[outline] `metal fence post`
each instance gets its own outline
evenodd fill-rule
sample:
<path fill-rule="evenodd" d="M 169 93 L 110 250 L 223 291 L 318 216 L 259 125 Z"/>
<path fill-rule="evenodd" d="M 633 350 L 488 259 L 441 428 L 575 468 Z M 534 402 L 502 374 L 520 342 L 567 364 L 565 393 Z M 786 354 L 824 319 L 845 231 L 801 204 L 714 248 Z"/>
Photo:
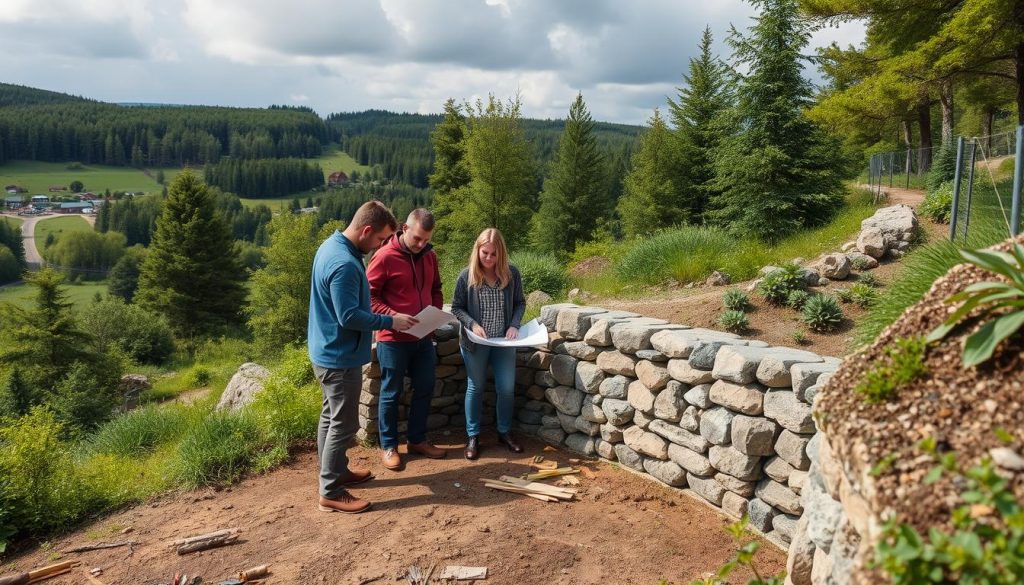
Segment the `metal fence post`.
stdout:
<path fill-rule="evenodd" d="M 973 184 L 976 159 L 976 153 L 978 146 L 978 141 L 976 137 L 972 142 L 971 148 L 970 165 L 968 176 L 968 186 L 966 208 L 964 227 L 964 239 L 965 245 L 968 236 L 971 210 L 973 189 Z"/>
<path fill-rule="evenodd" d="M 890 153 L 889 170 L 889 184 L 890 188 L 893 187 L 893 177 L 895 162 L 894 156 L 895 152 L 894 151 Z"/>
<path fill-rule="evenodd" d="M 911 163 L 911 159 L 912 153 L 909 147 L 906 152 L 905 170 L 906 174 L 906 188 L 909 189 L 910 185 Z"/>
<path fill-rule="evenodd" d="M 1015 160 L 1011 210 L 1011 236 L 1016 237 L 1020 232 L 1021 197 L 1022 181 L 1024 177 L 1024 143 L 1024 125 L 1019 125 L 1016 131 L 1016 139 Z"/>
<path fill-rule="evenodd" d="M 963 153 L 965 141 L 962 136 L 958 138 L 957 146 L 956 167 L 955 171 L 953 195 L 951 206 L 950 229 L 950 240 L 955 241 L 958 208 L 960 191 L 963 159 Z"/>

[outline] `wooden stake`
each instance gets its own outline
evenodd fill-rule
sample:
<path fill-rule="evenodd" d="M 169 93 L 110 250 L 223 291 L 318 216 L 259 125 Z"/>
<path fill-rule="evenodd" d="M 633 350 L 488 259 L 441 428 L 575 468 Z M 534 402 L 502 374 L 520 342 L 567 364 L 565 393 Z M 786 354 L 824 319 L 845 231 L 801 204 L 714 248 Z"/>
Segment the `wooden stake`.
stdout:
<path fill-rule="evenodd" d="M 177 548 L 177 554 L 182 555 L 227 545 L 232 544 L 237 540 L 238 534 L 231 534 L 200 540 L 194 540 Z"/>
<path fill-rule="evenodd" d="M 203 540 L 240 533 L 242 531 L 237 528 L 232 528 L 228 529 L 222 529 L 209 533 L 171 541 L 167 546 L 174 547 L 179 546 L 193 542 Z"/>
<path fill-rule="evenodd" d="M 102 543 L 98 543 L 94 545 L 85 545 L 64 550 L 65 553 L 76 553 L 97 550 L 121 547 L 124 546 L 134 546 L 141 543 L 135 541 L 121 541 L 123 542 Z"/>

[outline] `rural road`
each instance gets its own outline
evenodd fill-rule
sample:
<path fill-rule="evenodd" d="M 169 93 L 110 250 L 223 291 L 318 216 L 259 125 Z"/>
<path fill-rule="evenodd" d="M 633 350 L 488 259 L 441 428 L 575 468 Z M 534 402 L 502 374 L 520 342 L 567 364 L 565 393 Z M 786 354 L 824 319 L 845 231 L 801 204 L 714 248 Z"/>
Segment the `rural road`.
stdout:
<path fill-rule="evenodd" d="M 67 215 L 50 215 L 42 217 L 23 217 L 23 222 L 21 226 L 25 252 L 25 258 L 30 267 L 38 267 L 42 265 L 43 260 L 37 247 L 34 235 L 35 226 L 38 222 L 65 216 Z M 95 217 L 80 215 L 84 219 L 91 225 L 95 225 Z"/>

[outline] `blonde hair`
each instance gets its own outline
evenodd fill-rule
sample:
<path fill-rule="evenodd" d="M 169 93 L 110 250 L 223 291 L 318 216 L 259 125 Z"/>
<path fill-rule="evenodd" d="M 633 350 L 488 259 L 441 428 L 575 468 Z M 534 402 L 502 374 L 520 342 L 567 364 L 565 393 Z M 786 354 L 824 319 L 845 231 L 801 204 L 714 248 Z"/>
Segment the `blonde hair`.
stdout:
<path fill-rule="evenodd" d="M 485 283 L 484 270 L 479 259 L 479 249 L 486 244 L 491 244 L 495 247 L 496 259 L 495 272 L 501 289 L 505 288 L 511 281 L 511 272 L 509 265 L 507 248 L 501 232 L 495 228 L 488 228 L 483 230 L 474 243 L 468 264 L 469 268 L 469 287 L 475 287 Z"/>

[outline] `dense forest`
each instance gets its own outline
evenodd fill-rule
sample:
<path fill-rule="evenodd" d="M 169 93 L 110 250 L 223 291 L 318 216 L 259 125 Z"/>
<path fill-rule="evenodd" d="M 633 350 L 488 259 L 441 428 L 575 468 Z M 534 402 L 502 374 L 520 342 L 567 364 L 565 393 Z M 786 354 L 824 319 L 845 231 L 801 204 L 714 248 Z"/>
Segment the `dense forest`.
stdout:
<path fill-rule="evenodd" d="M 204 179 L 207 184 L 244 197 L 260 198 L 279 197 L 323 186 L 324 182 L 323 170 L 319 164 L 297 159 L 272 159 L 250 160 L 228 159 L 215 164 L 209 164 L 204 167 Z"/>

